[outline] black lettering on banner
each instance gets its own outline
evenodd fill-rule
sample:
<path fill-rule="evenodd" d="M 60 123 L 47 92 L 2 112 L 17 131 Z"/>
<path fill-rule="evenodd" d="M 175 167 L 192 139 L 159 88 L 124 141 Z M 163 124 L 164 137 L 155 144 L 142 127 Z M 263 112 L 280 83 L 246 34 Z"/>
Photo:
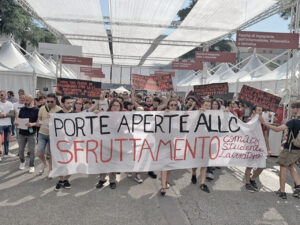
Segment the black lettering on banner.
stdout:
<path fill-rule="evenodd" d="M 212 125 L 212 116 L 210 113 L 209 118 L 209 132 L 218 132 L 218 130 L 213 130 Z"/>
<path fill-rule="evenodd" d="M 130 133 L 130 130 L 127 119 L 125 115 L 124 114 L 121 120 L 121 123 L 120 124 L 117 132 L 119 133 L 120 129 L 122 125 L 126 125 L 129 133 Z"/>
<path fill-rule="evenodd" d="M 229 131 L 228 130 L 224 130 L 224 132 L 221 128 L 222 124 L 220 116 L 218 116 L 218 128 L 220 133 L 228 133 Z"/>
<path fill-rule="evenodd" d="M 68 118 L 64 120 L 64 130 L 66 135 L 69 136 L 74 136 L 76 131 L 76 127 L 75 123 L 72 119 L 68 119 Z M 73 127 L 73 132 L 71 134 L 67 132 L 71 131 L 70 130 L 72 131 L 69 126 L 68 128 L 67 126 L 67 122 L 70 121 Z"/>
<path fill-rule="evenodd" d="M 165 115 L 163 116 L 169 118 L 169 133 L 171 133 L 172 123 L 172 118 L 177 117 L 180 115 L 178 114 L 175 114 L 171 115 Z"/>
<path fill-rule="evenodd" d="M 163 122 L 163 116 L 159 115 L 155 115 L 155 133 L 157 133 L 157 127 L 159 127 L 162 133 L 165 133 L 161 126 L 161 125 Z M 157 118 L 160 118 L 160 120 L 158 123 Z"/>
<path fill-rule="evenodd" d="M 108 125 L 103 123 L 102 119 L 109 118 L 109 116 L 100 116 L 99 120 L 100 126 L 100 134 L 110 134 L 110 132 L 108 131 L 104 132 L 106 131 L 103 131 L 103 128 L 108 127 Z"/>
<path fill-rule="evenodd" d="M 146 127 L 146 125 L 150 125 L 151 124 L 150 121 L 147 120 L 147 117 L 153 117 L 153 115 L 151 114 L 145 114 L 144 117 L 144 132 L 147 133 L 153 133 L 153 129 L 151 132 L 151 130 L 147 130 Z"/>
<path fill-rule="evenodd" d="M 76 127 L 76 137 L 78 137 L 79 132 L 77 131 L 81 130 L 82 135 L 85 136 L 86 136 L 83 129 L 85 125 L 85 120 L 83 118 L 79 117 L 75 117 Z M 80 127 L 79 122 L 80 121 L 82 122 Z"/>
<path fill-rule="evenodd" d="M 90 120 L 90 129 L 92 135 L 93 133 L 93 119 L 97 118 L 99 116 L 86 116 L 85 118 Z"/>
<path fill-rule="evenodd" d="M 195 129 L 194 132 L 197 132 L 199 125 L 205 125 L 208 131 L 210 130 L 208 124 L 207 125 L 207 120 L 205 115 L 206 114 L 202 113 L 200 115 Z M 201 119 L 203 119 L 203 122 L 201 122 Z"/>
<path fill-rule="evenodd" d="M 134 132 L 134 127 L 135 125 L 139 125 L 143 120 L 143 119 L 142 115 L 138 114 L 133 114 L 132 117 L 132 132 Z M 140 120 L 138 121 L 136 121 L 136 117 L 140 118 Z"/>
<path fill-rule="evenodd" d="M 188 115 L 181 115 L 180 118 L 180 132 L 183 133 L 189 133 L 189 131 L 188 130 L 184 130 L 183 128 L 183 124 L 186 124 L 188 122 L 186 120 L 182 120 L 185 118 L 190 116 Z"/>
<path fill-rule="evenodd" d="M 57 138 L 57 130 L 59 130 L 63 128 L 63 121 L 62 120 L 58 118 L 54 118 L 54 122 L 55 134 Z M 58 125 L 57 122 L 59 121 L 61 125 L 61 127 L 56 126 Z"/>
<path fill-rule="evenodd" d="M 238 123 L 238 119 L 235 117 L 231 117 L 229 121 L 229 130 L 234 133 L 239 131 L 240 129 L 239 125 L 236 130 L 233 130 L 231 126 L 232 119 L 233 121 L 234 119 L 236 126 Z"/>

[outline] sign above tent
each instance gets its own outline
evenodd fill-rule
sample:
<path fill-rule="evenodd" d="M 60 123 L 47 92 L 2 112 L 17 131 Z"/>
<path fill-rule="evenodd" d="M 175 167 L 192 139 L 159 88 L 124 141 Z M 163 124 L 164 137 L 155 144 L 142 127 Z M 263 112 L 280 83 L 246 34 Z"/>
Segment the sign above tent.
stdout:
<path fill-rule="evenodd" d="M 228 83 L 214 83 L 216 84 L 199 85 L 195 85 L 194 88 L 194 93 L 199 96 L 215 95 L 219 95 L 228 94 L 229 87 L 228 89 Z"/>
<path fill-rule="evenodd" d="M 195 59 L 196 61 L 205 62 L 226 62 L 235 64 L 236 62 L 236 53 L 228 52 L 208 52 L 196 51 L 195 54 Z"/>
<path fill-rule="evenodd" d="M 103 73 L 101 68 L 84 67 L 83 67 L 80 67 L 80 72 L 83 72 L 86 76 L 93 77 L 101 78 L 105 78 L 105 74 Z"/>
<path fill-rule="evenodd" d="M 160 76 L 154 75 L 147 76 L 135 74 L 132 74 L 132 85 L 134 89 L 138 89 L 150 91 L 154 91 L 154 92 L 158 91 L 163 92 L 167 92 L 173 90 L 173 87 L 172 78 L 170 74 Z"/>
<path fill-rule="evenodd" d="M 72 56 L 62 56 L 62 63 L 65 64 L 72 64 L 81 65 L 92 66 L 93 62 L 93 58 L 80 57 Z"/>
<path fill-rule="evenodd" d="M 39 53 L 56 55 L 60 55 L 77 56 L 82 56 L 82 46 L 78 46 L 62 44 L 43 43 L 39 43 Z"/>
<path fill-rule="evenodd" d="M 274 112 L 276 112 L 277 109 L 281 100 L 281 98 L 279 97 L 263 91 L 246 85 L 243 85 L 239 95 L 239 99 L 244 102 L 249 103 L 253 105 L 259 106 L 263 108 L 264 109 Z"/>
<path fill-rule="evenodd" d="M 282 33 L 260 32 L 238 31 L 237 30 L 236 46 L 241 47 L 265 48 L 289 49 L 298 49 L 299 38 L 299 34 L 297 33 Z"/>
<path fill-rule="evenodd" d="M 178 62 L 173 62 L 172 65 L 172 69 L 183 70 L 203 70 L 203 63 L 201 62 L 180 62 L 176 61 Z"/>

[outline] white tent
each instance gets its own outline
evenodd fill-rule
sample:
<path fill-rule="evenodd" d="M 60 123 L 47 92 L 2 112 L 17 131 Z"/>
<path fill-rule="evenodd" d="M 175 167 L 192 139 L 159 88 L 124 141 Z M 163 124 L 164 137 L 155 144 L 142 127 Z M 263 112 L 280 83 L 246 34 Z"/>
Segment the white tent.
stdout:
<path fill-rule="evenodd" d="M 235 76 L 235 74 L 232 70 L 228 65 L 227 63 L 222 63 L 218 69 L 216 71 L 207 81 L 207 83 L 216 83 L 223 82 L 223 80 L 226 80 L 231 77 Z"/>
<path fill-rule="evenodd" d="M 112 90 L 119 94 L 122 93 L 126 92 L 129 93 L 131 92 L 122 86 L 118 87 L 120 88 L 114 89 Z"/>
<path fill-rule="evenodd" d="M 0 89 L 6 91 L 11 90 L 15 93 L 17 93 L 19 89 L 23 89 L 27 93 L 34 94 L 36 86 L 36 83 L 33 69 L 27 61 L 23 55 L 15 46 L 11 41 L 5 43 L 1 46 L 0 53 Z"/>

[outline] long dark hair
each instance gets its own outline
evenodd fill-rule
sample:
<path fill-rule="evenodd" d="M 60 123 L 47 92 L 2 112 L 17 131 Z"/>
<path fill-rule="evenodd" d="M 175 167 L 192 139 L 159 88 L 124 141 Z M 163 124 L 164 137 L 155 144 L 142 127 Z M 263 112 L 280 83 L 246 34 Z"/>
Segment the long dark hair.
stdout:
<path fill-rule="evenodd" d="M 112 105 L 116 102 L 120 104 L 120 111 L 124 110 L 123 109 L 123 104 L 117 99 L 115 98 L 111 100 L 109 104 L 108 110 L 106 111 L 111 111 Z"/>

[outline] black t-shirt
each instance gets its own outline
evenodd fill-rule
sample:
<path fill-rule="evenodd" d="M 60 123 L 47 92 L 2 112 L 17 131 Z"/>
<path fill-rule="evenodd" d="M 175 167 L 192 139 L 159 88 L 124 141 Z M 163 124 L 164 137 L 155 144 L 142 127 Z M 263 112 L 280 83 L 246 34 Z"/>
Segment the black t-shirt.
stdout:
<path fill-rule="evenodd" d="M 292 119 L 287 122 L 286 125 L 288 128 L 288 136 L 287 141 L 284 146 L 285 149 L 289 149 L 290 143 L 293 139 L 293 137 L 290 136 L 292 136 L 290 132 L 293 132 L 294 137 L 295 139 L 296 138 L 300 129 L 300 117 L 296 118 L 298 119 Z M 294 150 L 300 150 L 300 148 L 296 147 L 297 146 L 292 145 L 291 149 Z"/>
<path fill-rule="evenodd" d="M 24 118 L 29 118 L 29 123 L 35 123 L 38 119 L 38 115 L 39 109 L 36 107 L 31 108 L 23 107 L 20 110 L 19 114 L 19 118 L 26 119 Z M 33 133 L 29 133 L 29 130 L 27 130 L 19 129 L 19 134 L 24 135 L 31 135 L 37 132 L 37 127 L 35 126 L 31 128 L 33 129 Z"/>

